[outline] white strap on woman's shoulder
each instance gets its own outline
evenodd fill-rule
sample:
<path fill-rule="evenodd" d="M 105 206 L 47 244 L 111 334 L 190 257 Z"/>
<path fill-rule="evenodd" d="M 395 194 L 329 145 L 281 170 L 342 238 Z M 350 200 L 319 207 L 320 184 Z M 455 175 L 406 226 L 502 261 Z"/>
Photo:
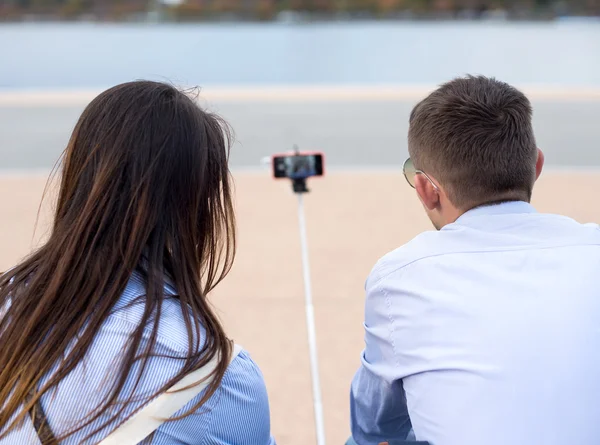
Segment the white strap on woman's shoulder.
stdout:
<path fill-rule="evenodd" d="M 121 425 L 104 439 L 98 445 L 135 445 L 143 440 L 190 401 L 210 384 L 211 380 L 206 378 L 215 370 L 218 363 L 218 356 L 216 356 L 203 367 L 186 375 L 167 391 L 157 397 L 137 413 Z M 242 349 L 237 343 L 233 349 L 230 363 L 238 356 Z M 180 390 L 201 380 L 205 380 L 199 384 L 186 389 Z"/>

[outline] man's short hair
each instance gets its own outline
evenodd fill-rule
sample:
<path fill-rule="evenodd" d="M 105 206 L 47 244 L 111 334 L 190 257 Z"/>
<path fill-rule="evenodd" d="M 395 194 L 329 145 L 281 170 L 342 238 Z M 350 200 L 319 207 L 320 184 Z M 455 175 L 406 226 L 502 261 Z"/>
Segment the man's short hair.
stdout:
<path fill-rule="evenodd" d="M 531 121 L 532 109 L 530 102 L 522 92 L 503 82 L 482 76 L 468 76 L 455 79 L 444 84 L 415 106 L 411 113 L 408 141 L 409 152 L 416 168 L 436 178 L 445 189 L 451 202 L 459 208 L 475 206 L 514 195 L 513 199 L 530 200 L 536 172 L 537 149 Z"/>

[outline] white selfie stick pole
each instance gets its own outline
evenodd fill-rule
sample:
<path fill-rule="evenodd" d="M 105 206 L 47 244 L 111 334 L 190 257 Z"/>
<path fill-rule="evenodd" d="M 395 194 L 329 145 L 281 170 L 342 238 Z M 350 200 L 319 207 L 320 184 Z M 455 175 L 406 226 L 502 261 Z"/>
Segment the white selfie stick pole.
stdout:
<path fill-rule="evenodd" d="M 300 235 L 302 259 L 305 296 L 305 307 L 307 326 L 312 382 L 317 445 L 325 445 L 325 439 L 324 422 L 321 392 L 318 361 L 315 320 L 311 286 L 305 216 L 304 211 L 303 192 L 296 192 L 298 200 L 298 216 Z"/>

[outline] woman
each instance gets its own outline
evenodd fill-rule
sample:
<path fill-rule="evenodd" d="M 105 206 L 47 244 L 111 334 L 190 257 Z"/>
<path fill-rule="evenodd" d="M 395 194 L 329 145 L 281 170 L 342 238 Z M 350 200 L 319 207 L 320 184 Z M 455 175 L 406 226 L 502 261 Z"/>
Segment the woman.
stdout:
<path fill-rule="evenodd" d="M 80 117 L 64 154 L 61 184 L 52 232 L 46 244 L 0 278 L 0 444 L 33 443 L 39 439 L 45 444 L 97 444 L 152 400 L 193 371 L 217 363 L 209 386 L 146 439 L 145 444 L 234 444 L 262 445 L 271 444 L 268 401 L 262 375 L 254 362 L 243 350 L 229 365 L 232 346 L 207 299 L 207 294 L 227 275 L 235 252 L 234 217 L 228 167 L 228 142 L 226 125 L 213 115 L 203 112 L 187 95 L 166 84 L 144 81 L 122 84 L 108 90 L 93 100 Z"/>

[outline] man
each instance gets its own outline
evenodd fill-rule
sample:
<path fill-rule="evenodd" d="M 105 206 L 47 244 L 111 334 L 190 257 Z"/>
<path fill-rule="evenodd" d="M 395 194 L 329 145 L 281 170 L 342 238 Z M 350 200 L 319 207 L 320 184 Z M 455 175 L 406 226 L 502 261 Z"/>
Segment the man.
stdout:
<path fill-rule="evenodd" d="M 503 82 L 481 76 L 450 80 L 417 105 L 411 113 L 408 141 L 410 158 L 404 166 L 406 175 L 437 231 L 424 233 L 379 260 L 366 282 L 365 347 L 360 368 L 351 387 L 352 438 L 360 445 L 406 439 L 412 426 L 417 439 L 440 445 L 579 445 L 600 443 L 600 231 L 596 225 L 584 226 L 566 217 L 537 213 L 529 203 L 533 186 L 542 171 L 544 156 L 536 146 L 532 127 L 530 102 L 521 92 Z"/>

